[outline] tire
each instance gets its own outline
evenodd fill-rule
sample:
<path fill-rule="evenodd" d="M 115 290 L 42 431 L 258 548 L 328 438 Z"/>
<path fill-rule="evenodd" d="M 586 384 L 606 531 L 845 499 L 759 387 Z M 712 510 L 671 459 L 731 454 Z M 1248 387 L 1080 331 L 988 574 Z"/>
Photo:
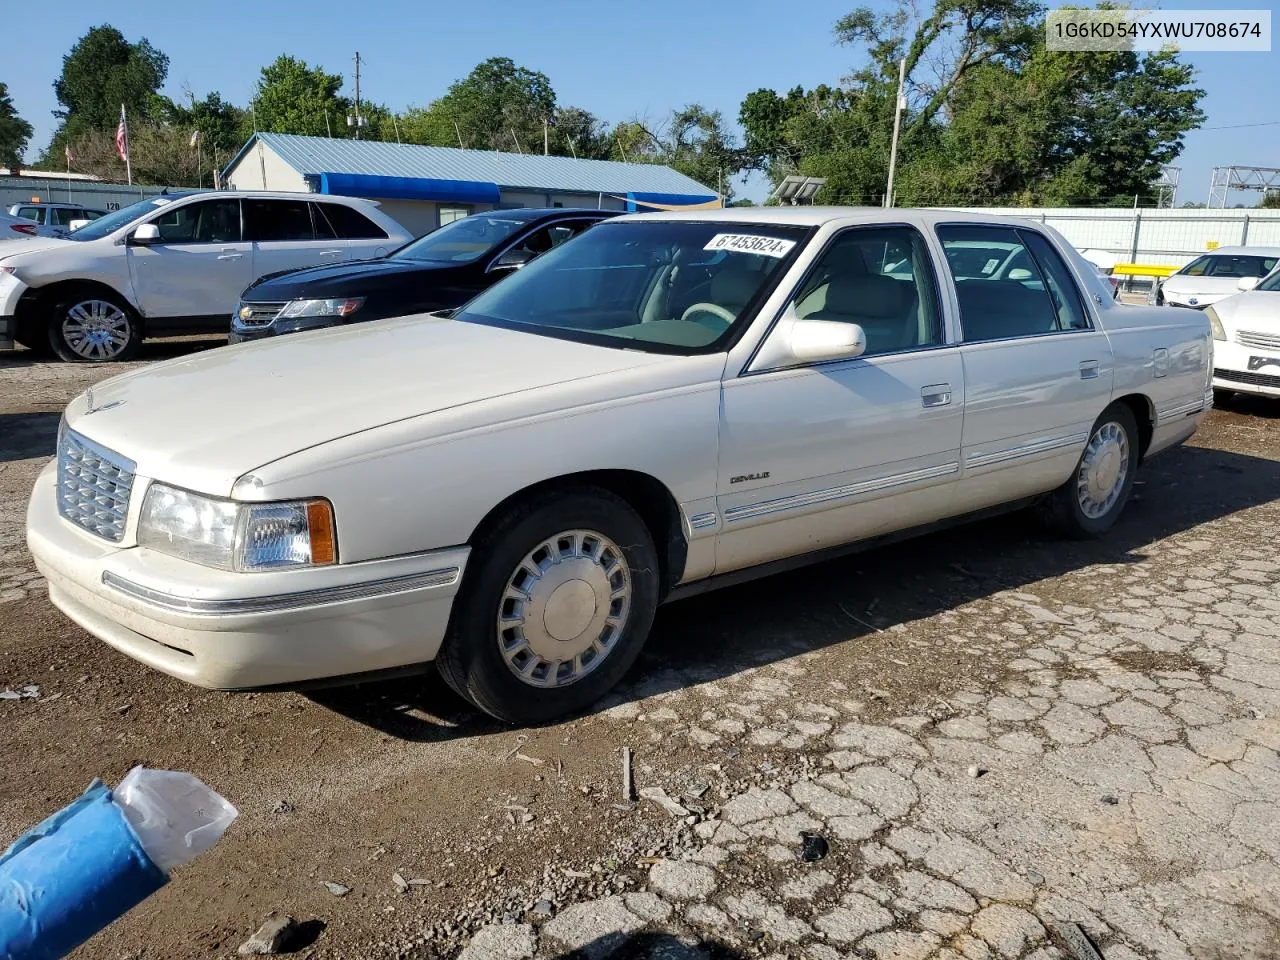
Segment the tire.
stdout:
<path fill-rule="evenodd" d="M 1234 391 L 1218 388 L 1213 388 L 1213 401 L 1215 406 L 1228 403 L 1236 396 Z"/>
<path fill-rule="evenodd" d="M 121 362 L 131 359 L 136 355 L 142 339 L 139 320 L 131 307 L 114 294 L 102 293 L 95 289 L 81 289 L 60 297 L 47 316 L 46 328 L 48 345 L 58 357 L 67 362 L 90 363 Z"/>
<path fill-rule="evenodd" d="M 1071 539 L 1092 539 L 1105 534 L 1114 525 L 1130 496 L 1140 455 L 1139 438 L 1136 420 L 1130 408 L 1122 403 L 1114 403 L 1105 409 L 1091 428 L 1088 442 L 1070 478 L 1042 503 L 1042 516 L 1053 533 Z"/>
<path fill-rule="evenodd" d="M 658 563 L 651 535 L 642 520 L 624 500 L 601 488 L 581 487 L 545 493 L 516 504 L 478 537 L 436 666 L 453 690 L 493 717 L 514 724 L 538 723 L 584 710 L 611 689 L 635 662 L 651 628 L 659 593 Z"/>

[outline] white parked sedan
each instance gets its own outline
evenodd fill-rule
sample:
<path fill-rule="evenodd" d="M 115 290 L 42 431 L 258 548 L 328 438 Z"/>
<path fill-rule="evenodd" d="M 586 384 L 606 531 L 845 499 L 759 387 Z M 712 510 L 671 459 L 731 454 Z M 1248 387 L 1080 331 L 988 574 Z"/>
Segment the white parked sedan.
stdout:
<path fill-rule="evenodd" d="M 1198 257 L 1165 280 L 1154 285 L 1148 297 L 1149 303 L 1202 309 L 1242 290 L 1250 289 L 1280 264 L 1280 247 L 1231 246 L 1218 248 Z"/>
<path fill-rule="evenodd" d="M 452 316 L 402 318 L 237 346 L 155 365 L 99 384 L 67 406 L 56 458 L 39 477 L 29 506 L 28 542 L 57 607 L 108 644 L 156 668 L 205 687 L 248 688 L 399 669 L 434 660 L 454 688 L 494 716 L 524 723 L 587 707 L 635 662 L 659 602 L 895 533 L 1033 503 L 1066 535 L 1100 535 L 1117 521 L 1141 460 L 1188 438 L 1211 403 L 1209 319 L 1200 311 L 1117 306 L 1099 275 L 1057 234 L 1031 222 L 927 212 L 796 207 L 626 216 L 596 226 L 478 296 Z M 968 253 L 982 244 L 1026 253 L 1023 275 L 998 277 Z"/>
<path fill-rule="evenodd" d="M 1209 315 L 1214 337 L 1213 384 L 1217 391 L 1247 393 L 1280 398 L 1280 268 L 1253 289 L 1220 301 L 1204 311 Z"/>

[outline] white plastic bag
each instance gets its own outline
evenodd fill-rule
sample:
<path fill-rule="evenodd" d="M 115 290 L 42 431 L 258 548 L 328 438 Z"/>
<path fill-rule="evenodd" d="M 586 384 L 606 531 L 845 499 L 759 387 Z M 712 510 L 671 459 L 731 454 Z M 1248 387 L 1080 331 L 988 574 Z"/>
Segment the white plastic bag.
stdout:
<path fill-rule="evenodd" d="M 147 769 L 140 766 L 132 769 L 113 791 L 113 802 L 121 809 L 148 856 L 165 873 L 188 862 L 207 850 L 218 840 L 239 814 L 235 807 L 193 775 L 183 772 Z"/>

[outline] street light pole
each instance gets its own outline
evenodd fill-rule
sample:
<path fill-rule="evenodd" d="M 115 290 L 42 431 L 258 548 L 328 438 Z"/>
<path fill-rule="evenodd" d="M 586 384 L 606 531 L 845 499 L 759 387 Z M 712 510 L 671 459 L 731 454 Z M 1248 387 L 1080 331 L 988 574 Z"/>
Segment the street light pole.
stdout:
<path fill-rule="evenodd" d="M 906 61 L 905 57 L 900 60 L 899 81 L 895 107 L 893 132 L 887 186 L 883 205 L 886 209 L 894 205 L 894 185 L 901 120 L 902 114 L 905 108 L 905 98 L 904 94 Z"/>

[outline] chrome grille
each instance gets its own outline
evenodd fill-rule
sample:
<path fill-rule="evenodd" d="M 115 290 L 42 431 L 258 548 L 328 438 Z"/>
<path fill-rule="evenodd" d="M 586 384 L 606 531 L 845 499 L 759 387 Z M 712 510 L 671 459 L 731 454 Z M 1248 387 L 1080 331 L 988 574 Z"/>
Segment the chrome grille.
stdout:
<path fill-rule="evenodd" d="M 244 327 L 260 327 L 269 325 L 286 306 L 286 302 L 242 302 L 237 310 L 234 319 L 237 324 Z"/>
<path fill-rule="evenodd" d="M 1238 331 L 1236 336 L 1237 341 L 1242 345 L 1265 350 L 1280 351 L 1280 334 L 1276 334 L 1248 331 Z"/>
<path fill-rule="evenodd" d="M 100 537 L 113 542 L 120 542 L 123 538 L 131 490 L 136 468 L 134 463 L 90 441 L 65 427 L 59 434 L 57 490 L 58 510 L 63 517 Z"/>

